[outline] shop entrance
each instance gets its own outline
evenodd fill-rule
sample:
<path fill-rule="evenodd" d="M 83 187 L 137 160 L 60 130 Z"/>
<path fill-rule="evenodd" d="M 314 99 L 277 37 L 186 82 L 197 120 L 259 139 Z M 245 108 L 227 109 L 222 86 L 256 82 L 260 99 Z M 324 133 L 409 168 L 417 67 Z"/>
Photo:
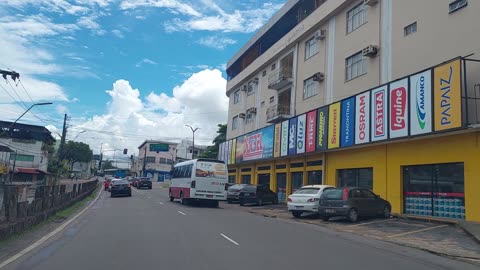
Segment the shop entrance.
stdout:
<path fill-rule="evenodd" d="M 251 184 L 251 175 L 242 175 L 241 178 L 241 183 L 244 184 Z"/>
<path fill-rule="evenodd" d="M 321 185 L 322 183 L 322 171 L 309 171 L 307 174 L 308 181 L 308 185 Z"/>
<path fill-rule="evenodd" d="M 278 199 L 278 202 L 283 203 L 287 202 L 286 201 L 286 192 L 287 184 L 286 186 L 287 181 L 286 177 L 286 173 L 277 173 L 276 176 L 277 186 L 276 191 Z"/>
<path fill-rule="evenodd" d="M 291 190 L 292 194 L 296 191 L 303 186 L 303 172 L 292 172 L 291 175 Z"/>
<path fill-rule="evenodd" d="M 258 185 L 262 185 L 270 187 L 270 174 L 258 174 Z"/>
<path fill-rule="evenodd" d="M 426 165 L 406 166 L 402 168 L 403 174 L 404 200 L 404 212 L 407 214 L 448 218 L 465 219 L 464 180 L 464 163 L 450 163 L 448 164 L 434 164 Z"/>

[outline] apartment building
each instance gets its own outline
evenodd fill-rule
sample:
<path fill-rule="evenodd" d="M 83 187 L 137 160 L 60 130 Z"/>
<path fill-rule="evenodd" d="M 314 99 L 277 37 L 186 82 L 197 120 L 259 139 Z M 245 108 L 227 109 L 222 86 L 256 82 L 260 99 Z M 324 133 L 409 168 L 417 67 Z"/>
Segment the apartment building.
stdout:
<path fill-rule="evenodd" d="M 151 177 L 153 181 L 158 181 L 162 182 L 168 178 L 173 165 L 176 159 L 176 151 L 177 143 L 153 140 L 146 140 L 138 147 L 139 151 L 138 159 L 135 160 L 133 169 L 138 176 L 146 176 Z"/>
<path fill-rule="evenodd" d="M 227 142 L 221 145 L 219 157 L 228 163 L 230 180 L 239 183 L 267 184 L 277 193 L 281 202 L 302 185 L 323 183 L 338 186 L 360 186 L 368 188 L 391 202 L 393 213 L 429 217 L 480 221 L 479 196 L 480 184 L 476 179 L 480 172 L 479 126 L 480 122 L 480 24 L 475 23 L 480 2 L 464 0 L 290 0 L 230 59 L 227 65 L 228 82 L 226 92 L 229 99 Z"/>

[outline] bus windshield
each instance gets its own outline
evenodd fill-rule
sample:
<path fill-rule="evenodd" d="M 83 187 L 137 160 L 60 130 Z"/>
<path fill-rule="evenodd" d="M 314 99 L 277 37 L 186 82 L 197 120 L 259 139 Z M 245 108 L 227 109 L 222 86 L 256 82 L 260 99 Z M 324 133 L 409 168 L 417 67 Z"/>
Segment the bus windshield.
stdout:
<path fill-rule="evenodd" d="M 212 162 L 208 161 L 198 161 L 196 165 L 196 174 L 195 172 L 196 177 L 217 178 L 225 178 L 227 174 L 226 169 L 223 163 Z"/>

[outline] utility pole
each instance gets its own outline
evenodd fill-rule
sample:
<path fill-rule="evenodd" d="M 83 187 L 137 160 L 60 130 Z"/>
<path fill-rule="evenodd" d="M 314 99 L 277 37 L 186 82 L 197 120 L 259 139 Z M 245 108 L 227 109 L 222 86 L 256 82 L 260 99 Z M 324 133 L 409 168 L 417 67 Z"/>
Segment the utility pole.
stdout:
<path fill-rule="evenodd" d="M 64 117 L 63 127 L 61 139 L 60 145 L 60 149 L 62 149 L 65 143 L 67 130 L 67 114 L 65 114 Z"/>

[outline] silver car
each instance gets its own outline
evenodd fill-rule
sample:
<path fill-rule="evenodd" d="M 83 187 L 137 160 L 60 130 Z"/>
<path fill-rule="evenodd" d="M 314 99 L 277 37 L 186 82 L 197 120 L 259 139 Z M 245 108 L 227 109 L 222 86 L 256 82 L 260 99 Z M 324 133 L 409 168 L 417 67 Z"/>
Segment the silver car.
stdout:
<path fill-rule="evenodd" d="M 308 185 L 299 189 L 294 193 L 289 196 L 287 200 L 288 211 L 290 211 L 294 217 L 300 217 L 304 212 L 311 213 L 318 213 L 319 203 L 320 198 L 324 191 L 335 187 L 327 185 Z"/>

